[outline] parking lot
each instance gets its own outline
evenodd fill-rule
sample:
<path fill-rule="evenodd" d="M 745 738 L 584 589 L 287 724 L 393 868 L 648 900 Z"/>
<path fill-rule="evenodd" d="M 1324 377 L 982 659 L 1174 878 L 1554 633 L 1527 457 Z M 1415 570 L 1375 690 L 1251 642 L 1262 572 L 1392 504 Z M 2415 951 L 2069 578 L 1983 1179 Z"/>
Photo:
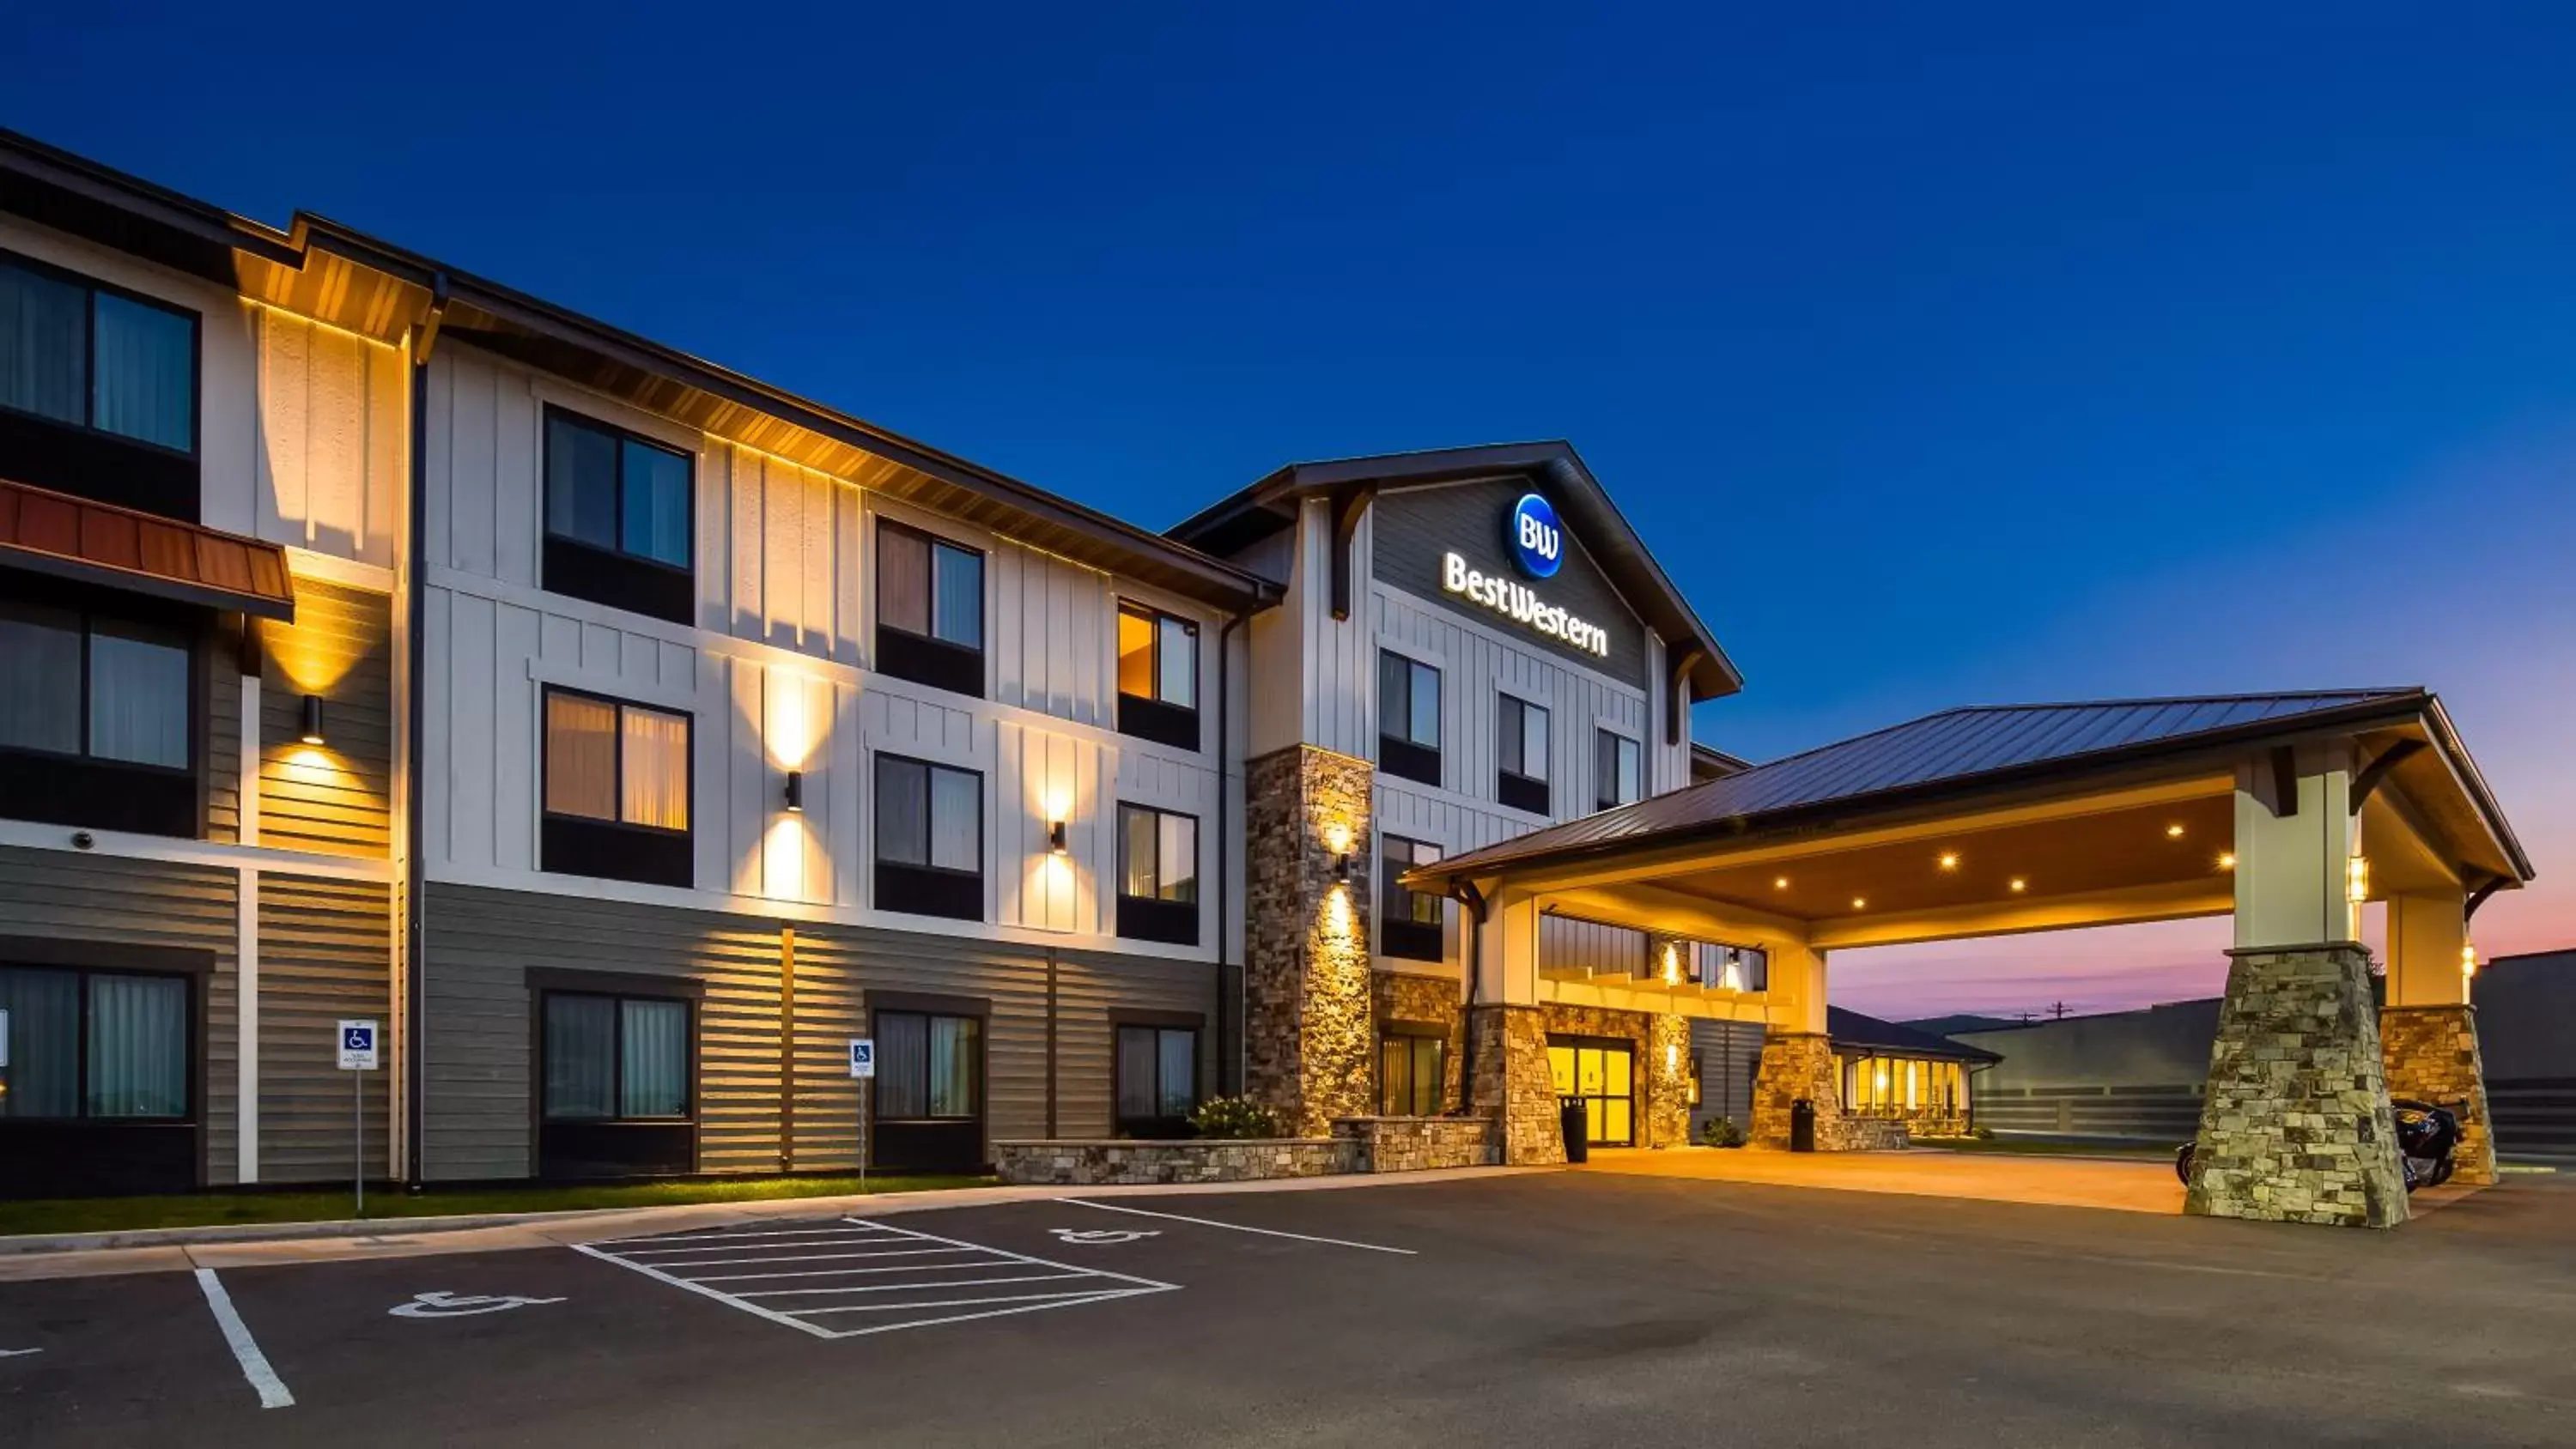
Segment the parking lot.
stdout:
<path fill-rule="evenodd" d="M 806 1215 L 551 1249 L 0 1283 L 0 1444 L 640 1443 L 798 1445 L 835 1443 L 1401 1444 L 1492 1440 L 1923 1444 L 2565 1443 L 2576 1400 L 2575 1190 L 2526 1177 L 2386 1234 L 1629 1175 L 1563 1173 L 1354 1190 L 1052 1200 L 851 1217 Z"/>

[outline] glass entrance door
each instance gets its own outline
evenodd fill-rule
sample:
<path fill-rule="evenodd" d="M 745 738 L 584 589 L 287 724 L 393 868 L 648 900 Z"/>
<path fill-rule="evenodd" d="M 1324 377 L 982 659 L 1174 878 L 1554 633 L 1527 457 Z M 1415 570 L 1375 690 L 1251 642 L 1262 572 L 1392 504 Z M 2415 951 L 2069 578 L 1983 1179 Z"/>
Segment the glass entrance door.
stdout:
<path fill-rule="evenodd" d="M 1633 1118 L 1634 1044 L 1623 1040 L 1564 1037 L 1550 1037 L 1549 1060 L 1554 1088 L 1560 1099 L 1577 1098 L 1584 1104 L 1589 1143 L 1601 1146 L 1630 1146 L 1634 1144 Z"/>

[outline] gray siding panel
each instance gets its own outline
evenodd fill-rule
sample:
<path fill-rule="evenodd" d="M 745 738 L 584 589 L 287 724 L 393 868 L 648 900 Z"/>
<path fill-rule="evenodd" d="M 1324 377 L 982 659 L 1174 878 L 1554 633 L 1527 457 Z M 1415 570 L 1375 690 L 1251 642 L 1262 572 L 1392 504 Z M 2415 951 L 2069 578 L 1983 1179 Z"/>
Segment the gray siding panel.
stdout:
<path fill-rule="evenodd" d="M 391 816 L 392 705 L 390 600 L 385 595 L 299 576 L 295 623 L 262 625 L 260 843 L 267 846 L 381 858 L 388 853 Z M 309 693 L 325 698 L 325 746 L 301 744 L 303 698 Z M 238 710 L 238 677 L 230 681 Z M 218 786 L 238 774 L 216 775 Z"/>
<path fill-rule="evenodd" d="M 1517 498 L 1530 488 L 1525 480 L 1513 478 L 1390 491 L 1379 494 L 1372 508 L 1374 576 L 1385 583 L 1526 639 L 1531 646 L 1645 688 L 1645 628 L 1607 577 L 1573 537 L 1556 574 L 1547 580 L 1527 580 L 1505 554 L 1504 524 Z M 1456 602 L 1441 589 L 1442 559 L 1447 552 L 1456 552 L 1475 570 L 1529 584 L 1547 603 L 1567 609 L 1607 631 L 1610 652 L 1605 659 L 1525 628 L 1481 606 Z"/>
<path fill-rule="evenodd" d="M 360 1076 L 366 1104 L 366 1168 L 371 1180 L 392 1176 L 387 1156 L 392 1071 L 346 1074 L 336 1066 L 336 1023 L 343 1018 L 373 1018 L 390 1033 L 390 890 L 382 883 L 325 879 L 264 872 L 259 879 L 260 1181 L 269 1183 L 349 1180 L 353 1137 L 351 1076 Z"/>

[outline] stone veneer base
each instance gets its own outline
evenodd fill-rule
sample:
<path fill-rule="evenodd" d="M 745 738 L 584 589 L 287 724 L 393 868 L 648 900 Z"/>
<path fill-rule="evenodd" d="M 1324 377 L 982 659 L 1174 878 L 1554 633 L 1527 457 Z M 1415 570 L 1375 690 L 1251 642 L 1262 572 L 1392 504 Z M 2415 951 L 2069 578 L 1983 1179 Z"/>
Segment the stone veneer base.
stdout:
<path fill-rule="evenodd" d="M 1816 1115 L 1815 1147 L 1820 1151 L 1846 1150 L 1840 1145 L 1850 1139 L 1839 1126 L 1843 1119 L 1839 1093 L 1841 1071 L 1828 1036 L 1822 1033 L 1788 1033 L 1775 1031 L 1766 1035 L 1756 1077 L 1749 1137 L 1753 1146 L 1783 1150 L 1790 1148 L 1794 1104 L 1801 1098 L 1813 1103 Z"/>
<path fill-rule="evenodd" d="M 2367 952 L 2357 942 L 2232 952 L 2186 1203 L 2187 1213 L 2314 1224 L 2389 1227 L 2407 1221 L 2408 1207 L 2397 1158 Z"/>
<path fill-rule="evenodd" d="M 1374 1107 L 1375 1038 L 1369 933 L 1375 872 L 1370 817 L 1374 769 L 1368 762 L 1299 744 L 1250 760 L 1245 771 L 1246 885 L 1244 974 L 1246 1094 L 1281 1115 L 1282 1122 L 1306 1137 L 1322 1137 L 1335 1118 L 1365 1115 Z M 1347 872 L 1336 868 L 1335 844 L 1346 846 Z"/>
<path fill-rule="evenodd" d="M 2474 1006 L 2462 1004 L 2424 1007 L 2383 1007 L 2378 1020 L 2389 1095 L 2432 1102 L 2455 1110 L 2461 1119 L 2461 1139 L 2453 1154 L 2454 1182 L 2483 1186 L 2498 1180 Z"/>
<path fill-rule="evenodd" d="M 997 1175 L 1009 1184 L 1071 1186 L 1214 1183 L 1350 1174 L 1391 1173 L 1493 1165 L 1496 1155 L 1492 1123 L 1479 1118 L 1358 1118 L 1335 1121 L 1332 1137 L 1273 1139 L 1097 1139 L 996 1141 L 993 1145 Z"/>

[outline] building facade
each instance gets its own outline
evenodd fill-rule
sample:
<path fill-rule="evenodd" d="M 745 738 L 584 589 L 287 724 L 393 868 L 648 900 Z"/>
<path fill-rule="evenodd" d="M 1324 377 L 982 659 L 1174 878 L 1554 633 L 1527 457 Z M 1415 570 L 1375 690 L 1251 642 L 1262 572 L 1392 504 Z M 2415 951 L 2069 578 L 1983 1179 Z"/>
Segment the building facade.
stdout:
<path fill-rule="evenodd" d="M 1692 754 L 1686 706 L 1739 685 L 1714 641 L 1568 447 L 1487 448 L 1287 468 L 1162 536 L 375 239 L 307 217 L 277 231 L 19 137 L 0 136 L 0 658 L 13 698 L 0 712 L 0 1150 L 13 1196 L 389 1177 L 423 1182 L 978 1167 L 1001 1139 L 1170 1134 L 1210 1094 L 1248 1090 L 1310 1133 L 1351 1117 L 1543 1111 L 1579 1098 L 1601 1143 L 1680 1142 L 1699 1069 L 1690 1020 L 1761 1020 L 1767 958 L 1754 942 L 1653 936 L 1572 914 L 1549 919 L 1530 992 L 1477 999 L 1472 906 L 1403 889 L 1410 866 L 1675 788 L 1720 765 Z M 343 1020 L 379 1023 L 384 1069 L 337 1069 Z M 864 1100 L 846 1049 L 865 1036 L 880 1060 Z"/>

